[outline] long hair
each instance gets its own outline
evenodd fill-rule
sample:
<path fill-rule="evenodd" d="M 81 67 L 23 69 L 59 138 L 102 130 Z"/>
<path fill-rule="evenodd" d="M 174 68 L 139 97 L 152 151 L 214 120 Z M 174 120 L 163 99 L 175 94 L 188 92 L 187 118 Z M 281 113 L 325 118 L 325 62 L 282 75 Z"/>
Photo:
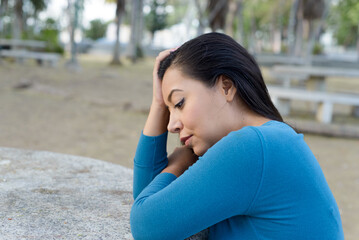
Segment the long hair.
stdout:
<path fill-rule="evenodd" d="M 259 67 L 254 58 L 238 43 L 230 37 L 224 34 L 214 33 L 204 34 L 185 43 L 161 62 L 158 72 L 159 79 L 162 79 L 167 69 L 172 66 L 178 68 L 186 75 L 202 82 L 209 87 L 214 87 L 219 76 L 223 75 L 229 78 L 234 84 L 237 90 L 237 94 L 251 110 L 267 118 L 283 122 L 282 117 L 272 102 L 265 84 Z"/>

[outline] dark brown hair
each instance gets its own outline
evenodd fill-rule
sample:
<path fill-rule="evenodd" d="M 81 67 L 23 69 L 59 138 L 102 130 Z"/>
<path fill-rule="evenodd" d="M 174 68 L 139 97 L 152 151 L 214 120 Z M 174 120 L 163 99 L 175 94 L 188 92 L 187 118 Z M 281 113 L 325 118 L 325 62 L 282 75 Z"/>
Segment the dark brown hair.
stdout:
<path fill-rule="evenodd" d="M 185 43 L 161 62 L 158 73 L 159 78 L 162 79 L 167 69 L 172 66 L 177 67 L 186 75 L 202 82 L 209 87 L 213 87 L 219 76 L 223 75 L 229 78 L 234 84 L 237 90 L 238 95 L 247 105 L 253 111 L 267 118 L 283 122 L 282 117 L 272 102 L 258 65 L 253 57 L 238 43 L 230 37 L 224 34 L 214 33 L 204 34 Z"/>

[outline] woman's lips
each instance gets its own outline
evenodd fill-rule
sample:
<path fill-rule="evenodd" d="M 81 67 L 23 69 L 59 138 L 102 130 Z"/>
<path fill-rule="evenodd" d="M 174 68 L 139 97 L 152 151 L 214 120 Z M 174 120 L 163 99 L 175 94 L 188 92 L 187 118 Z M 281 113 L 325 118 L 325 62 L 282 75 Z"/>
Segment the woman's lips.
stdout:
<path fill-rule="evenodd" d="M 185 137 L 184 137 L 180 139 L 181 143 L 185 145 L 186 146 L 190 145 L 189 144 L 189 140 L 191 139 L 192 135 L 189 136 Z"/>

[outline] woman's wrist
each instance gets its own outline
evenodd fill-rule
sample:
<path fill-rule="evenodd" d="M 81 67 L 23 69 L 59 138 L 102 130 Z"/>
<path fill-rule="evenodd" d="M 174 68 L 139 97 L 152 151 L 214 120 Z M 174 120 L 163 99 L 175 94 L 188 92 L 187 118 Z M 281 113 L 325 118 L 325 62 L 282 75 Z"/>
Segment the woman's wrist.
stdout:
<path fill-rule="evenodd" d="M 177 167 L 171 166 L 167 166 L 169 167 L 164 168 L 161 173 L 169 173 L 173 174 L 177 177 L 181 176 L 187 169 L 187 168 L 185 169 Z"/>
<path fill-rule="evenodd" d="M 156 100 L 155 97 L 152 101 L 151 106 L 151 111 L 152 109 L 157 111 L 160 112 L 166 112 L 166 113 L 168 112 L 168 108 L 167 107 L 164 103 L 162 99 L 162 101 L 158 100 Z"/>
<path fill-rule="evenodd" d="M 164 104 L 162 105 L 158 103 L 152 102 L 149 114 L 144 128 L 143 133 L 144 134 L 148 136 L 157 136 L 162 134 L 166 132 L 169 119 L 169 112 L 167 108 Z"/>

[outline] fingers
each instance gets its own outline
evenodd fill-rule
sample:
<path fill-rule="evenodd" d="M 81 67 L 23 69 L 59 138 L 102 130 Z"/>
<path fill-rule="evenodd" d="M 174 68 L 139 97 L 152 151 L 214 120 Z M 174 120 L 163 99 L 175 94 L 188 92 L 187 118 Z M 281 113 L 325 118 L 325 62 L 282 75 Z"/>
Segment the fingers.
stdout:
<path fill-rule="evenodd" d="M 156 58 L 155 64 L 154 66 L 153 73 L 157 75 L 158 69 L 161 61 L 163 60 L 170 55 L 171 51 L 172 52 L 179 48 L 178 47 L 176 48 L 168 49 L 161 52 L 160 52 Z"/>

